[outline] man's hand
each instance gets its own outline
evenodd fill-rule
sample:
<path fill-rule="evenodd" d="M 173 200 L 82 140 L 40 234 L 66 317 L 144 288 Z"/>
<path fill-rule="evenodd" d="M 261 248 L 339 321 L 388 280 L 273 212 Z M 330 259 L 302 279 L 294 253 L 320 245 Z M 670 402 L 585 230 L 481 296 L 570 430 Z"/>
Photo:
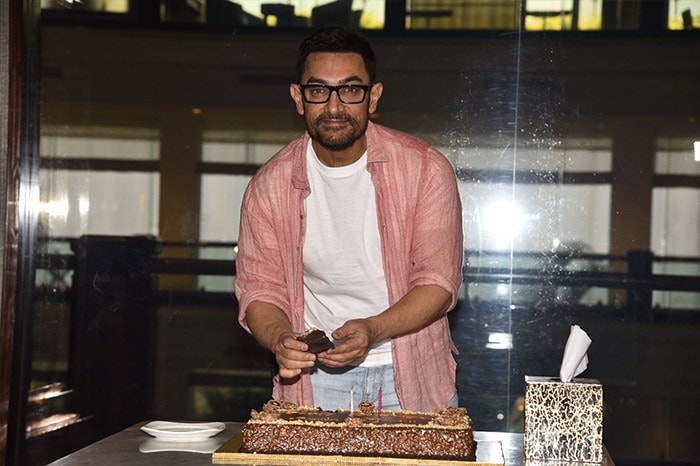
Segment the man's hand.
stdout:
<path fill-rule="evenodd" d="M 302 369 L 312 367 L 316 361 L 316 356 L 308 352 L 308 345 L 296 339 L 296 335 L 290 331 L 279 335 L 277 341 L 272 349 L 276 357 L 277 362 L 279 366 L 279 375 L 283 378 L 292 378 L 298 376 L 302 371 Z"/>
<path fill-rule="evenodd" d="M 326 351 L 318 355 L 318 360 L 325 365 L 331 367 L 342 367 L 361 359 L 366 355 L 371 345 L 375 343 L 374 332 L 370 319 L 357 319 L 348 321 L 341 327 L 334 331 L 332 334 L 333 339 L 342 343 L 337 343 L 335 348 Z"/>
<path fill-rule="evenodd" d="M 269 303 L 254 301 L 248 307 L 246 314 L 246 322 L 252 333 L 262 345 L 274 353 L 279 367 L 279 376 L 283 378 L 294 378 L 301 374 L 303 369 L 313 367 L 316 361 L 316 356 L 308 351 L 308 345 L 296 339 L 296 335 L 291 330 L 291 325 L 285 313 L 277 307 Z"/>
<path fill-rule="evenodd" d="M 349 321 L 332 333 L 333 339 L 342 341 L 334 348 L 318 355 L 318 361 L 330 367 L 341 367 L 361 359 L 365 356 L 372 345 L 381 341 L 420 330 L 445 315 L 451 301 L 451 293 L 436 285 L 422 285 L 414 288 L 395 304 L 376 316 L 364 319 L 357 319 Z"/>

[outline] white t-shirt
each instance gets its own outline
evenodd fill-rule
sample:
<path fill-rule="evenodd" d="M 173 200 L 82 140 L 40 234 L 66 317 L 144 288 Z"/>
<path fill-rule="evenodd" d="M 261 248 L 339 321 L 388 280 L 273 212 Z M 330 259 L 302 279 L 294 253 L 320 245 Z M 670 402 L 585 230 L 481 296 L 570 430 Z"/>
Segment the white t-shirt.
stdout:
<path fill-rule="evenodd" d="M 307 168 L 311 193 L 305 200 L 306 220 L 306 232 L 303 251 L 305 319 L 306 328 L 315 327 L 323 330 L 329 335 L 348 320 L 368 317 L 379 314 L 389 306 L 388 292 L 383 267 L 374 188 L 370 173 L 366 170 L 367 153 L 351 165 L 340 167 L 329 167 L 320 163 L 310 143 L 307 150 Z M 372 347 L 360 366 L 374 366 L 392 363 L 390 339 Z"/>

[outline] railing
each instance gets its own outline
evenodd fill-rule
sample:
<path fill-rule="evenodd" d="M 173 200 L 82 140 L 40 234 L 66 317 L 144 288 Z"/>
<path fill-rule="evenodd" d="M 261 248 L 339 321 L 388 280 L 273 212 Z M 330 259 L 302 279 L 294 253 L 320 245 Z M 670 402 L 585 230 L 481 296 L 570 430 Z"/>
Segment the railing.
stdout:
<path fill-rule="evenodd" d="M 538 285 L 572 287 L 594 287 L 623 289 L 694 292 L 700 291 L 700 275 L 657 274 L 652 271 L 653 265 L 689 264 L 700 268 L 700 257 L 659 257 L 648 251 L 630 251 L 627 256 L 616 256 L 586 253 L 532 252 L 465 251 L 465 265 L 463 273 L 465 283 L 500 283 L 516 285 Z M 236 260 L 168 257 L 155 256 L 152 260 L 152 271 L 157 274 L 191 275 L 236 276 Z M 38 270 L 69 271 L 75 268 L 75 256 L 71 254 L 47 253 L 38 256 Z M 562 260 L 571 262 L 584 261 L 600 264 L 617 263 L 627 271 L 620 272 L 606 271 L 575 270 L 558 265 Z M 197 256 L 196 252 L 210 248 L 235 248 L 237 243 L 158 243 L 157 250 L 167 247 L 195 251 L 191 256 Z M 492 267 L 472 264 L 494 258 L 500 263 L 513 262 L 514 267 Z M 541 268 L 517 266 L 525 260 L 534 260 Z M 51 241 L 68 244 L 76 240 L 71 238 L 58 238 Z"/>
<path fill-rule="evenodd" d="M 614 256 L 598 254 L 576 254 L 572 260 L 588 260 L 600 263 L 611 262 L 629 263 L 627 272 L 571 270 L 564 268 L 537 270 L 529 268 L 500 268 L 464 266 L 464 283 L 507 283 L 517 285 L 530 285 L 534 284 L 570 287 L 596 287 L 621 289 L 700 292 L 700 276 L 657 274 L 652 273 L 652 263 L 682 263 L 697 264 L 700 271 L 700 258 L 665 257 L 656 257 L 649 251 L 630 251 L 627 256 Z M 519 259 L 527 257 L 540 259 L 545 258 L 555 259 L 571 257 L 555 253 L 512 253 L 513 260 L 516 264 Z M 500 255 L 507 258 L 510 253 L 496 253 L 490 252 L 484 254 L 489 256 Z M 479 256 L 484 253 L 468 252 L 469 257 Z"/>

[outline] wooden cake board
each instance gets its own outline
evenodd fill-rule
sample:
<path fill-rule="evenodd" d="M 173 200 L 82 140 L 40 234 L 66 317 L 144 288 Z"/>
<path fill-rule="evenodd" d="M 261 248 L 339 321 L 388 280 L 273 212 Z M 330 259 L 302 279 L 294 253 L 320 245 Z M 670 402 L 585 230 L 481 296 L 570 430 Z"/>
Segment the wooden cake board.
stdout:
<path fill-rule="evenodd" d="M 391 464 L 425 466 L 465 466 L 465 461 L 450 460 L 416 459 L 381 457 L 358 457 L 334 455 L 269 454 L 257 453 L 241 453 L 242 434 L 240 433 L 212 454 L 212 464 L 243 465 L 263 465 L 270 466 L 293 465 L 361 465 L 366 466 Z M 477 446 L 477 459 L 473 462 L 468 462 L 470 466 L 503 466 L 505 462 L 501 444 L 497 441 L 478 441 Z"/>

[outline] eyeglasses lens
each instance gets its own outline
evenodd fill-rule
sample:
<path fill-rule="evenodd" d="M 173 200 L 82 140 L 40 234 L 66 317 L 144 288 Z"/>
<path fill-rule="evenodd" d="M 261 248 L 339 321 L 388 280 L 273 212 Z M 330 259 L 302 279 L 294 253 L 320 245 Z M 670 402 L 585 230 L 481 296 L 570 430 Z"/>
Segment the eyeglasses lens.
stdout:
<path fill-rule="evenodd" d="M 309 85 L 302 87 L 305 100 L 311 103 L 324 103 L 328 101 L 332 92 L 337 92 L 340 102 L 348 104 L 361 103 L 365 98 L 367 90 L 369 86 L 350 85 L 338 86 L 337 87 L 320 85 Z"/>

